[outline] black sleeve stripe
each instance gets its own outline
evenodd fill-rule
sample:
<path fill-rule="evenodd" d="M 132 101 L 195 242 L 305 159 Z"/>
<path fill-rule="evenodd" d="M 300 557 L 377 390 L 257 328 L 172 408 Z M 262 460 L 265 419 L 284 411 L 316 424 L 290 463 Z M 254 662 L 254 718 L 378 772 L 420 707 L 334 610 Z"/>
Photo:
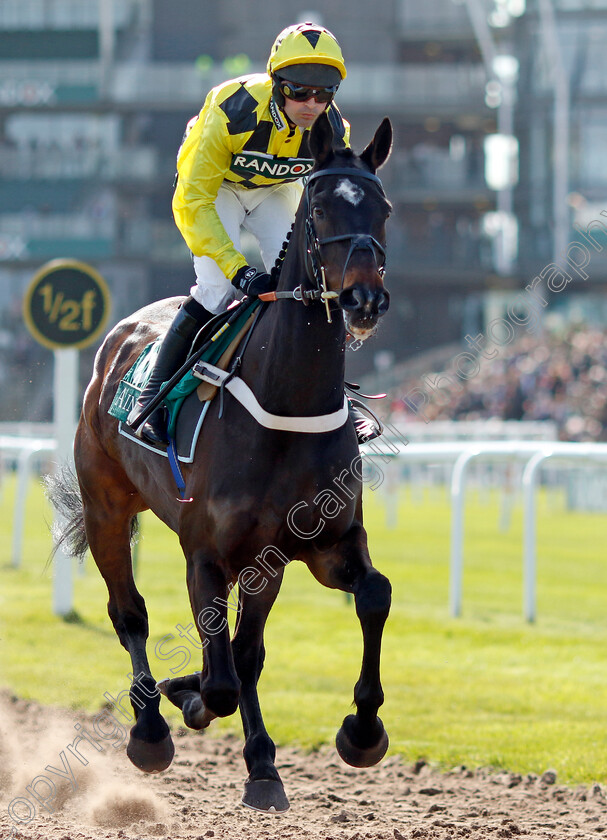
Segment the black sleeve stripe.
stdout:
<path fill-rule="evenodd" d="M 270 141 L 273 125 L 271 121 L 261 120 L 258 124 L 253 133 L 244 146 L 242 150 L 250 151 L 267 152 Z"/>

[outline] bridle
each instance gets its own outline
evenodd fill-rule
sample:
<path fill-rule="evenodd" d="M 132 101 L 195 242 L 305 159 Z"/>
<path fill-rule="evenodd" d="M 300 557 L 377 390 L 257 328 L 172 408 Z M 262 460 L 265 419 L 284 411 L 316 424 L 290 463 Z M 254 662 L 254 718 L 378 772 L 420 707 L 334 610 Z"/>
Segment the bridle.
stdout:
<path fill-rule="evenodd" d="M 386 255 L 384 247 L 370 234 L 348 233 L 320 239 L 315 230 L 311 212 L 310 185 L 316 179 L 326 176 L 343 176 L 366 179 L 376 183 L 383 193 L 383 185 L 378 176 L 368 171 L 351 168 L 342 167 L 322 169 L 310 174 L 306 181 L 304 198 L 306 215 L 305 224 L 306 247 L 309 271 L 308 278 L 314 288 L 304 290 L 301 285 L 290 292 L 272 292 L 259 296 L 263 300 L 275 300 L 283 298 L 295 299 L 306 304 L 319 299 L 325 303 L 329 323 L 331 323 L 330 301 L 339 297 L 339 292 L 327 290 L 326 276 L 320 248 L 329 244 L 342 241 L 351 243 L 344 265 L 340 289 L 343 290 L 346 271 L 354 252 L 358 250 L 370 250 L 377 266 L 379 275 L 383 277 L 385 270 Z"/>
<path fill-rule="evenodd" d="M 310 291 L 314 299 L 321 299 L 325 301 L 328 321 L 331 322 L 329 300 L 339 297 L 339 292 L 331 292 L 327 290 L 325 270 L 321 253 L 321 247 L 333 243 L 343 241 L 350 242 L 350 247 L 344 265 L 340 287 L 342 291 L 346 273 L 350 260 L 356 250 L 367 250 L 371 251 L 379 273 L 383 278 L 385 270 L 386 255 L 384 247 L 370 234 L 348 233 L 319 239 L 314 227 L 312 216 L 310 200 L 310 185 L 312 181 L 327 175 L 337 176 L 360 177 L 378 184 L 383 194 L 383 185 L 378 176 L 370 172 L 349 168 L 343 168 L 324 169 L 314 172 L 308 177 L 305 187 L 305 203 L 306 211 L 305 228 L 307 252 L 313 280 L 315 288 Z"/>

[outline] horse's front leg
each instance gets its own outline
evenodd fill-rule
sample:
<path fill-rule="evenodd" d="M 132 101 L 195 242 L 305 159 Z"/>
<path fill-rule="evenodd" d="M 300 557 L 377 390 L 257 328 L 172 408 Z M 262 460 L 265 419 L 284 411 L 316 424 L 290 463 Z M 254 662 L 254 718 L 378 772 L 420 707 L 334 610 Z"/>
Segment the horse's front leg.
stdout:
<path fill-rule="evenodd" d="M 311 571 L 320 582 L 329 587 L 353 593 L 358 617 L 361 625 L 363 638 L 363 654 L 361 672 L 354 689 L 354 701 L 357 713 L 345 718 L 336 738 L 337 751 L 345 762 L 355 767 L 365 767 L 375 765 L 383 758 L 388 746 L 388 737 L 382 722 L 376 713 L 384 700 L 380 677 L 380 661 L 381 643 L 384 625 L 389 613 L 391 598 L 391 585 L 386 577 L 373 568 L 368 553 L 366 532 L 361 524 L 355 524 L 339 544 L 329 552 L 317 554 L 308 564 Z"/>
<path fill-rule="evenodd" d="M 263 579 L 263 588 L 253 593 L 240 589 L 240 611 L 235 635 L 232 644 L 236 668 L 242 684 L 240 702 L 240 708 L 245 736 L 244 757 L 249 774 L 242 800 L 243 804 L 255 810 L 281 812 L 289 808 L 282 781 L 274 764 L 276 751 L 275 746 L 265 727 L 258 698 L 257 685 L 263 667 L 265 656 L 263 634 L 267 618 L 280 589 L 283 573 L 282 567 L 272 577 L 268 576 Z"/>

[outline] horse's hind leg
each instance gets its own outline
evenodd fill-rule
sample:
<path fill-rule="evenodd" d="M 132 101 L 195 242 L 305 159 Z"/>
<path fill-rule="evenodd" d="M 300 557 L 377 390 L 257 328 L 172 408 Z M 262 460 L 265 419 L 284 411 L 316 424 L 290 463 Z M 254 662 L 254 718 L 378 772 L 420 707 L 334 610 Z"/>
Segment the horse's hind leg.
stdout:
<path fill-rule="evenodd" d="M 272 580 L 266 578 L 267 584 L 263 590 L 255 594 L 240 593 L 240 611 L 235 635 L 232 642 L 232 646 L 237 673 L 241 681 L 240 708 L 245 736 L 244 757 L 249 772 L 242 803 L 255 810 L 280 812 L 289 809 L 289 803 L 284 791 L 284 787 L 274 763 L 276 750 L 264 724 L 257 694 L 257 683 L 262 670 L 265 656 L 263 633 L 267 618 L 280 588 L 283 570 L 280 569 Z"/>
<path fill-rule="evenodd" d="M 380 657 L 383 628 L 388 615 L 391 601 L 391 585 L 386 577 L 374 569 L 369 558 L 365 532 L 362 525 L 355 525 L 336 549 L 328 555 L 319 555 L 308 564 L 313 574 L 324 585 L 354 594 L 357 615 L 360 621 L 363 637 L 363 654 L 361 672 L 354 689 L 354 702 L 356 706 L 356 713 L 345 718 L 336 738 L 337 751 L 345 762 L 356 767 L 372 766 L 380 761 L 388 748 L 388 737 L 377 712 L 384 699 L 380 678 Z"/>
<path fill-rule="evenodd" d="M 146 643 L 148 635 L 148 619 L 144 599 L 138 591 L 133 578 L 130 544 L 131 523 L 136 513 L 144 507 L 134 489 L 120 469 L 97 448 L 89 447 L 86 458 L 76 458 L 81 489 L 86 534 L 93 557 L 106 583 L 109 595 L 108 612 L 120 641 L 131 656 L 133 680 L 129 694 L 135 717 L 135 724 L 131 730 L 127 753 L 131 761 L 144 772 L 160 772 L 169 766 L 175 753 L 168 726 L 159 711 L 160 696 L 152 676 L 146 653 Z M 77 438 L 77 448 L 83 441 Z"/>

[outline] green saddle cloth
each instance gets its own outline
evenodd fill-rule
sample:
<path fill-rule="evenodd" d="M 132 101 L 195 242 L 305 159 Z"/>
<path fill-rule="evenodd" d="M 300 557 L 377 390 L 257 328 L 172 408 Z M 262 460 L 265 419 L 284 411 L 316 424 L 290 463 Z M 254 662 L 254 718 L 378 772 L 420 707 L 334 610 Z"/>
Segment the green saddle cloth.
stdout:
<path fill-rule="evenodd" d="M 147 383 L 151 375 L 161 342 L 164 336 L 160 337 L 146 346 L 120 383 L 108 412 L 112 416 L 125 423 L 129 414 Z M 257 298 L 243 306 L 242 311 L 230 326 L 222 325 L 210 339 L 209 347 L 205 350 L 200 359 L 211 364 L 217 363 L 233 339 L 242 328 L 249 317 L 262 303 Z M 170 436 L 174 435 L 178 415 L 184 401 L 200 384 L 201 380 L 193 375 L 189 369 L 163 400 L 168 407 L 170 419 L 168 431 Z"/>

